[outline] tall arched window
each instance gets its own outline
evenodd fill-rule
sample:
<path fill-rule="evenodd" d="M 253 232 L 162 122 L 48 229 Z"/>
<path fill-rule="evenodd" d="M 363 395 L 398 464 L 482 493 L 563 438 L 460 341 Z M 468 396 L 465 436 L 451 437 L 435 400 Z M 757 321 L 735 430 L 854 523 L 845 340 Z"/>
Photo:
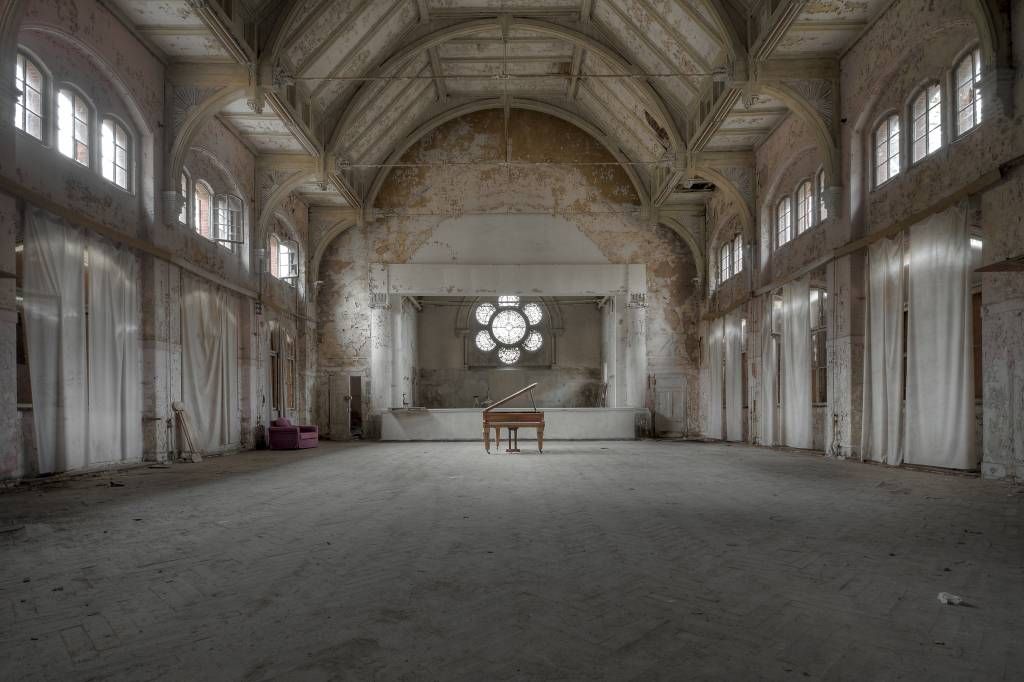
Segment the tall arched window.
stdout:
<path fill-rule="evenodd" d="M 777 223 L 776 226 L 777 238 L 776 245 L 781 246 L 789 242 L 792 238 L 792 200 L 787 196 L 780 201 L 777 207 L 776 218 Z"/>
<path fill-rule="evenodd" d="M 820 223 L 827 220 L 829 216 L 826 198 L 826 182 L 824 169 L 819 171 L 817 178 L 818 200 L 818 219 Z"/>
<path fill-rule="evenodd" d="M 212 209 L 213 195 L 208 185 L 202 181 L 195 182 L 194 201 L 194 230 L 208 239 L 212 239 L 213 235 L 212 226 Z"/>
<path fill-rule="evenodd" d="M 45 80 L 42 71 L 34 61 L 23 53 L 18 53 L 16 63 L 16 87 L 19 92 L 15 106 L 14 124 L 16 128 L 25 132 L 39 140 L 43 140 L 43 127 Z"/>
<path fill-rule="evenodd" d="M 881 122 L 875 132 L 874 142 L 875 156 L 875 186 L 878 186 L 900 173 L 900 120 L 898 115 L 893 114 Z"/>
<path fill-rule="evenodd" d="M 91 118 L 90 109 L 85 99 L 75 92 L 69 89 L 61 89 L 57 96 L 58 150 L 64 155 L 86 166 L 90 166 L 89 149 Z"/>
<path fill-rule="evenodd" d="M 957 134 L 961 135 L 972 129 L 982 122 L 982 103 L 980 86 L 981 74 L 981 63 L 980 50 L 976 49 L 962 59 L 956 70 L 957 100 Z"/>
<path fill-rule="evenodd" d="M 743 254 L 743 242 L 742 235 L 737 235 L 733 240 L 733 245 L 732 249 L 733 255 L 733 265 L 732 270 L 734 275 L 740 273 L 743 269 L 744 265 Z"/>
<path fill-rule="evenodd" d="M 298 250 L 295 242 L 281 239 L 276 234 L 272 234 L 269 241 L 270 272 L 274 277 L 284 280 L 294 287 L 298 276 Z"/>
<path fill-rule="evenodd" d="M 239 244 L 243 242 L 243 211 L 241 199 L 232 195 L 219 195 L 216 199 L 216 205 L 214 231 L 214 239 L 230 248 L 234 244 Z"/>
<path fill-rule="evenodd" d="M 917 162 L 941 148 L 943 143 L 942 118 L 942 92 L 941 87 L 937 82 L 924 88 L 914 100 L 912 108 L 912 162 Z"/>
<path fill-rule="evenodd" d="M 813 187 L 810 181 L 805 181 L 798 187 L 797 194 L 797 234 L 801 234 L 809 229 L 813 224 L 814 198 Z"/>
<path fill-rule="evenodd" d="M 731 242 L 727 242 L 721 247 L 720 254 L 720 267 L 719 269 L 720 281 L 724 282 L 732 276 Z"/>
<path fill-rule="evenodd" d="M 103 119 L 102 128 L 101 165 L 103 177 L 109 181 L 124 189 L 130 189 L 130 147 L 129 137 L 126 129 L 116 121 L 110 118 Z"/>

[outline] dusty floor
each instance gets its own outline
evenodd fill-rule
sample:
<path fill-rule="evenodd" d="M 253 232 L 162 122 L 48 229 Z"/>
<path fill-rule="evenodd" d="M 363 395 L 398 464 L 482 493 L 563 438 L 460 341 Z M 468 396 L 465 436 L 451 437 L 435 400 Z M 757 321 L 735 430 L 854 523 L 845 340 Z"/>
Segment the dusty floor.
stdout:
<path fill-rule="evenodd" d="M 0 494 L 0 679 L 466 679 L 1018 679 L 1024 663 L 1024 490 L 1006 484 L 828 460 L 808 455 L 715 445 L 644 443 L 552 443 L 544 456 L 487 456 L 473 444 L 362 444 L 324 447 L 312 454 L 250 453 L 162 470 L 140 469 Z M 942 606 L 935 597 L 942 590 L 964 596 L 966 606 Z"/>

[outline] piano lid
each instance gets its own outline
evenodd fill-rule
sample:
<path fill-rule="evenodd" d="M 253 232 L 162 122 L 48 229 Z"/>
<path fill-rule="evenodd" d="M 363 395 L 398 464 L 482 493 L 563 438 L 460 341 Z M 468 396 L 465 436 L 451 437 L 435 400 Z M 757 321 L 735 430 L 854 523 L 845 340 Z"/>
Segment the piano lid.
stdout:
<path fill-rule="evenodd" d="M 499 406 L 508 402 L 522 394 L 530 391 L 531 403 L 533 403 L 532 389 L 539 385 L 535 382 L 519 390 L 508 396 L 497 401 L 483 410 L 484 413 L 488 412 Z M 538 411 L 534 403 L 533 407 L 533 411 Z"/>

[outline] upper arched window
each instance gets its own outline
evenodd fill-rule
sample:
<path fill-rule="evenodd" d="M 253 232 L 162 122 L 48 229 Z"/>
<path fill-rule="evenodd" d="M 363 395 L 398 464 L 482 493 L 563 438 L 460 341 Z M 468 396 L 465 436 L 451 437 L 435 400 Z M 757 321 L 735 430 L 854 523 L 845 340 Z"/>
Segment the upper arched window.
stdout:
<path fill-rule="evenodd" d="M 729 279 L 732 275 L 731 242 L 727 242 L 721 247 L 720 254 L 720 262 L 719 273 L 720 281 L 723 282 Z"/>
<path fill-rule="evenodd" d="M 982 102 L 980 86 L 981 74 L 981 61 L 980 50 L 975 49 L 963 58 L 956 68 L 957 106 L 957 134 L 961 135 L 972 129 L 982 122 Z"/>
<path fill-rule="evenodd" d="M 212 213 L 213 193 L 207 184 L 202 181 L 195 182 L 194 201 L 194 230 L 208 239 L 213 239 L 212 220 Z"/>
<path fill-rule="evenodd" d="M 179 212 L 178 219 L 180 223 L 187 225 L 188 221 L 189 191 L 189 176 L 187 172 L 183 170 L 180 181 L 180 190 L 183 201 Z"/>
<path fill-rule="evenodd" d="M 781 246 L 789 242 L 792 238 L 792 202 L 791 198 L 787 196 L 780 201 L 777 208 L 776 217 L 776 235 L 777 233 L 776 245 Z"/>
<path fill-rule="evenodd" d="M 131 174 L 130 140 L 127 130 L 118 122 L 110 117 L 103 120 L 101 132 L 101 167 L 103 177 L 109 181 L 124 189 L 129 190 Z"/>
<path fill-rule="evenodd" d="M 913 101 L 912 110 L 912 162 L 917 162 L 941 148 L 943 143 L 942 116 L 942 88 L 937 82 L 924 88 Z"/>
<path fill-rule="evenodd" d="M 32 59 L 23 53 L 18 53 L 16 63 L 16 87 L 19 92 L 15 106 L 14 124 L 16 128 L 25 132 L 39 140 L 43 140 L 44 99 L 45 85 L 45 78 L 41 69 Z"/>
<path fill-rule="evenodd" d="M 57 96 L 58 150 L 64 155 L 86 166 L 90 165 L 91 110 L 85 99 L 75 91 L 68 89 L 60 89 Z"/>
<path fill-rule="evenodd" d="M 298 251 L 296 242 L 281 239 L 276 234 L 272 234 L 269 243 L 270 272 L 274 277 L 284 280 L 294 287 L 298 276 Z"/>
<path fill-rule="evenodd" d="M 874 140 L 875 186 L 879 186 L 898 174 L 900 170 L 900 120 L 898 115 L 893 114 L 881 122 L 875 131 Z"/>
<path fill-rule="evenodd" d="M 826 181 L 824 168 L 819 171 L 817 178 L 818 202 L 818 217 L 820 223 L 827 220 L 829 216 L 826 198 Z"/>
<path fill-rule="evenodd" d="M 231 195 L 218 195 L 216 199 L 216 205 L 214 225 L 214 240 L 230 247 L 234 244 L 243 244 L 243 207 L 242 202 L 238 197 Z"/>
<path fill-rule="evenodd" d="M 809 181 L 805 181 L 798 186 L 797 195 L 797 234 L 801 234 L 811 228 L 814 223 L 814 195 L 812 183 Z"/>
<path fill-rule="evenodd" d="M 733 240 L 733 266 L 732 270 L 734 275 L 742 271 L 744 266 L 743 253 L 743 242 L 742 235 L 737 235 Z"/>

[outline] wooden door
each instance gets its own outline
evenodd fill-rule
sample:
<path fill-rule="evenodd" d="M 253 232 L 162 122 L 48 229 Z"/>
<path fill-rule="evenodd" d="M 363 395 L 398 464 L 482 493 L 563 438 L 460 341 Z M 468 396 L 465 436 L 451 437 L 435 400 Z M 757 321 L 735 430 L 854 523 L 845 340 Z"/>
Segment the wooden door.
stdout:
<path fill-rule="evenodd" d="M 351 440 L 351 417 L 352 397 L 350 391 L 350 378 L 348 374 L 331 374 L 329 378 L 329 393 L 328 397 L 329 411 L 329 436 L 331 440 Z"/>

